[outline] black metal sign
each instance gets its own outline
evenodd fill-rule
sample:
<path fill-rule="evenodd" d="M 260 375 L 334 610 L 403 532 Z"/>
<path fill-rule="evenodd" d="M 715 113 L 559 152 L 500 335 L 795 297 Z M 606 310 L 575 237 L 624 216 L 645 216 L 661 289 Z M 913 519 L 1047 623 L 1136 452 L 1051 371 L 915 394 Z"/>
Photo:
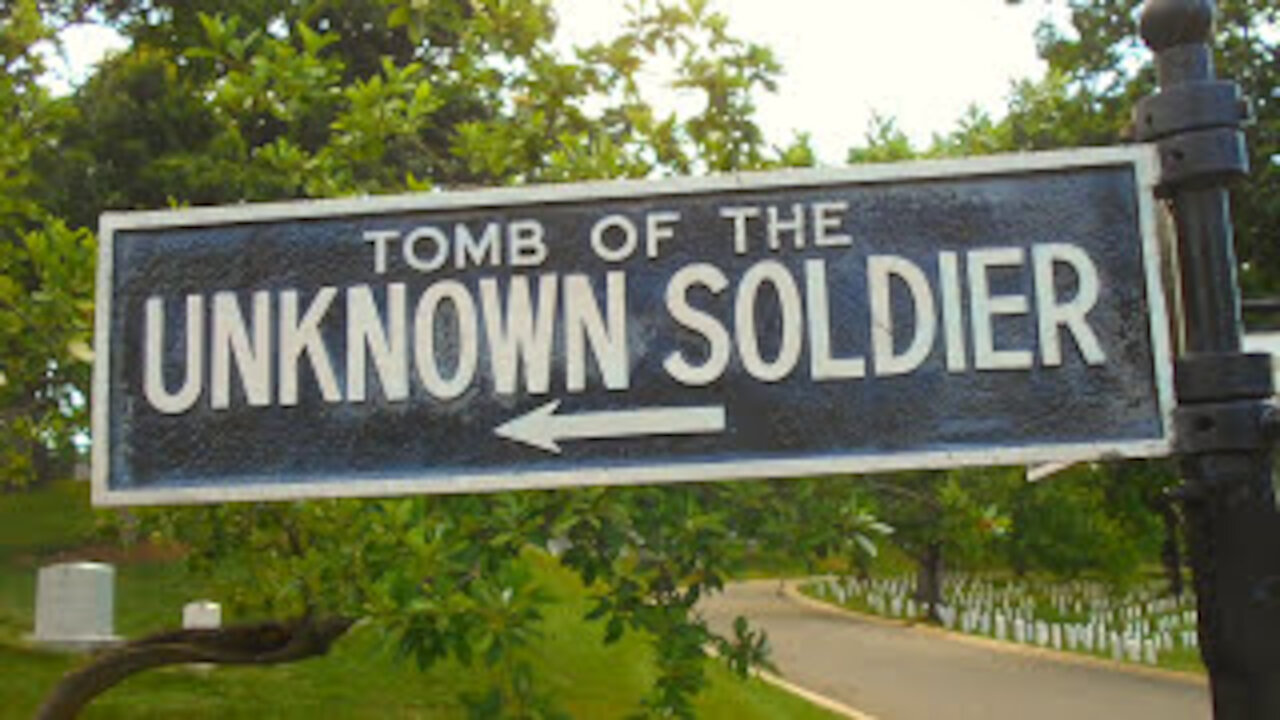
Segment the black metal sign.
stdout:
<path fill-rule="evenodd" d="M 1155 159 L 1145 148 L 1127 148 L 689 180 L 597 184 L 104 215 L 102 220 L 94 427 L 96 502 L 117 504 L 442 492 L 837 473 L 1166 454 L 1170 446 L 1170 362 L 1151 199 Z"/>

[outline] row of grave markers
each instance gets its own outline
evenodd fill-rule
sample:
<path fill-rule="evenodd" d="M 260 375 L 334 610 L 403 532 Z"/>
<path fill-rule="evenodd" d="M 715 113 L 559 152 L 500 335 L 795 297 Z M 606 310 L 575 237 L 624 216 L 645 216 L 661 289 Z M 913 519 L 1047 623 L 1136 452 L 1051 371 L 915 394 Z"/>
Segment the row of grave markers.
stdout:
<path fill-rule="evenodd" d="M 1188 594 L 1185 598 L 1158 597 L 1161 587 L 1158 583 L 1143 584 L 1121 595 L 1109 594 L 1101 584 L 1082 582 L 1041 585 L 1034 594 L 1018 583 L 997 583 L 970 576 L 963 576 L 944 582 L 944 603 L 936 609 L 940 620 L 948 630 L 989 637 L 995 640 L 1101 656 L 1120 661 L 1158 665 L 1162 654 L 1199 651 L 1194 602 Z M 907 577 L 858 579 L 825 579 L 810 588 L 819 599 L 892 618 L 919 619 L 927 608 L 912 597 L 912 583 Z"/>

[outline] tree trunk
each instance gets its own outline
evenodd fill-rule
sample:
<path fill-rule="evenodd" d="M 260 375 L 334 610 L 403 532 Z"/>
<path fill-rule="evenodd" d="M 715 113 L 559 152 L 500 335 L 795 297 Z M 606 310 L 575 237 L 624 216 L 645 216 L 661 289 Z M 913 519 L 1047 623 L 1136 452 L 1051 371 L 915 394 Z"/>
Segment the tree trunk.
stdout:
<path fill-rule="evenodd" d="M 918 566 L 915 596 L 917 601 L 926 604 L 927 619 L 936 622 L 941 622 L 937 607 L 943 603 L 943 555 L 941 543 L 932 542 L 927 544 L 922 555 L 918 559 Z"/>
<path fill-rule="evenodd" d="M 1019 581 L 1026 577 L 1028 570 L 1028 562 L 1024 552 L 1018 551 L 1013 553 L 1011 562 L 1013 571 L 1015 576 Z"/>
<path fill-rule="evenodd" d="M 36 439 L 31 441 L 29 446 L 32 471 L 32 488 L 42 487 L 49 483 L 53 476 L 53 464 L 48 450 L 40 440 Z"/>
<path fill-rule="evenodd" d="M 870 581 L 871 573 L 869 560 L 864 553 L 859 553 L 854 557 L 854 562 L 856 573 L 856 577 L 861 581 Z"/>
<path fill-rule="evenodd" d="M 1162 546 L 1161 555 L 1170 584 L 1170 590 L 1174 597 L 1181 597 L 1184 591 L 1182 567 L 1180 528 L 1179 518 L 1173 503 L 1165 499 L 1160 503 L 1158 508 L 1164 522 L 1165 538 Z"/>
<path fill-rule="evenodd" d="M 326 654 L 334 642 L 352 626 L 353 619 L 338 617 L 317 619 L 305 617 L 288 623 L 272 622 L 232 626 L 214 630 L 186 630 L 161 633 L 130 642 L 123 646 L 103 653 L 82 667 L 67 673 L 54 688 L 37 713 L 36 720 L 71 720 L 94 698 L 131 676 L 149 669 L 175 664 L 198 663 L 241 665 L 264 665 L 286 663 Z"/>

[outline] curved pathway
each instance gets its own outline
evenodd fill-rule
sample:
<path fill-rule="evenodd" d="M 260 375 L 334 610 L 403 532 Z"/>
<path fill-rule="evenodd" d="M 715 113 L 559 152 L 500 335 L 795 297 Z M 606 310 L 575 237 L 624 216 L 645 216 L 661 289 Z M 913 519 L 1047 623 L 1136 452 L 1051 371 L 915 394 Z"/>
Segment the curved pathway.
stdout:
<path fill-rule="evenodd" d="M 743 615 L 768 632 L 774 662 L 787 681 L 846 704 L 878 720 L 1070 720 L 1085 718 L 1124 718 L 1128 720 L 1206 720 L 1212 716 L 1206 682 L 1154 671 L 1117 669 L 1104 662 L 1064 659 L 1051 652 L 1028 649 L 842 612 L 783 590 L 777 580 L 739 582 L 703 604 L 701 610 L 715 628 L 725 632 L 735 616 Z"/>

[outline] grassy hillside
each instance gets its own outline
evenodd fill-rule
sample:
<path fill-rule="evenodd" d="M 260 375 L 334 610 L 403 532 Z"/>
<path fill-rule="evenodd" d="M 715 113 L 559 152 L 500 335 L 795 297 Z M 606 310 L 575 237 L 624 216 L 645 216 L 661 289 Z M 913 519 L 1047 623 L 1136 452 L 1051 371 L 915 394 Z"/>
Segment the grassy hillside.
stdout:
<path fill-rule="evenodd" d="M 139 675 L 103 696 L 84 713 L 85 718 L 465 718 L 457 693 L 481 686 L 483 669 L 446 664 L 421 673 L 412 664 L 395 662 L 375 628 L 357 627 L 325 657 L 285 666 L 263 668 L 167 669 Z M 93 542 L 94 521 L 83 484 L 61 484 L 31 494 L 0 495 L 0 699 L 0 719 L 30 717 L 43 695 L 77 659 L 30 649 L 21 638 L 33 628 L 34 577 L 39 566 L 54 559 L 93 558 L 117 561 L 117 631 L 129 637 L 177 625 L 183 603 L 207 595 L 172 558 L 156 552 L 121 556 L 117 549 Z M 544 587 L 559 600 L 548 612 L 542 645 L 537 649 L 542 682 L 566 711 L 579 718 L 621 718 L 633 711 L 655 670 L 644 638 L 632 635 L 612 647 L 602 645 L 603 627 L 581 621 L 586 605 L 585 592 L 575 577 L 544 556 L 532 554 L 530 558 Z M 711 689 L 699 700 L 699 715 L 709 718 L 830 718 L 830 714 L 758 681 L 742 682 L 716 665 Z"/>

